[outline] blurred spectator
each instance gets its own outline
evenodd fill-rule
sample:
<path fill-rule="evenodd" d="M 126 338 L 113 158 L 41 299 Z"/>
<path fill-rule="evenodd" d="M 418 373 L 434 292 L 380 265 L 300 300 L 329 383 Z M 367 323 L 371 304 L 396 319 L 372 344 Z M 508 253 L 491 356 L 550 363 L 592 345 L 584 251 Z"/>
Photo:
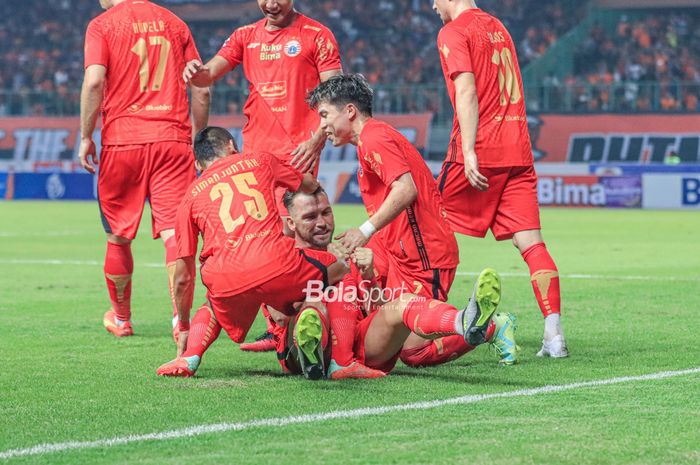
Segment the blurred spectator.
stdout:
<path fill-rule="evenodd" d="M 608 32 L 599 24 L 594 25 L 585 40 L 576 47 L 573 76 L 549 74 L 539 83 L 526 83 L 534 88 L 527 93 L 528 108 L 537 111 L 698 111 L 698 92 L 700 88 L 700 8 L 680 10 L 652 11 L 632 19 L 625 16 Z M 296 0 L 295 5 L 299 10 L 329 26 L 339 40 L 344 69 L 349 72 L 361 72 L 377 87 L 376 106 L 379 112 L 433 111 L 443 121 L 450 121 L 451 110 L 443 85 L 435 39 L 441 23 L 429 0 L 382 0 L 360 1 Z M 97 0 L 0 1 L 0 13 L 5 19 L 0 26 L 0 115 L 34 114 L 77 115 L 83 56 L 83 37 L 87 22 L 102 11 Z M 518 48 L 520 65 L 524 67 L 547 52 L 556 40 L 579 23 L 586 13 L 588 0 L 477 0 L 479 7 L 499 17 L 509 29 Z M 189 23 L 203 59 L 211 58 L 236 27 L 259 19 L 260 15 L 255 11 L 253 16 L 241 17 L 235 22 L 208 21 Z M 219 113 L 239 111 L 246 97 L 247 87 L 241 69 L 236 69 L 218 84 L 212 110 Z"/>

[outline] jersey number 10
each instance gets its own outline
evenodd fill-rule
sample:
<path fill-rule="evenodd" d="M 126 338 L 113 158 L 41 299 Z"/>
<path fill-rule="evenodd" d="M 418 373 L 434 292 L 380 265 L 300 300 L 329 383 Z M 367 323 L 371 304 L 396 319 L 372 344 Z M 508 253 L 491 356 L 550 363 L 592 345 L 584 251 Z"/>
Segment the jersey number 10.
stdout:
<path fill-rule="evenodd" d="M 492 57 L 492 63 L 498 67 L 498 76 L 500 95 L 500 105 L 504 107 L 507 103 L 506 91 L 511 104 L 517 104 L 522 98 L 517 77 L 514 60 L 511 51 L 507 48 L 503 48 L 501 51 L 495 50 Z"/>
<path fill-rule="evenodd" d="M 164 36 L 152 36 L 148 37 L 150 46 L 160 45 L 160 52 L 151 90 L 158 91 L 161 89 L 164 78 L 166 66 L 170 52 L 171 44 Z M 140 61 L 139 76 L 140 89 L 143 93 L 148 89 L 148 85 L 150 78 L 150 69 L 148 55 L 148 46 L 145 38 L 140 38 L 130 50 L 138 56 Z"/>

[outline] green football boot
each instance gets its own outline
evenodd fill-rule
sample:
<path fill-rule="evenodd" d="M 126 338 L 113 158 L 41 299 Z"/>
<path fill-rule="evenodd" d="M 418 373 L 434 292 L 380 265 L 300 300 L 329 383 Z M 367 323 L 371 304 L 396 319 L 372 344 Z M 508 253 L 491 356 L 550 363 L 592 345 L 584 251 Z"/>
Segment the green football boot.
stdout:
<path fill-rule="evenodd" d="M 489 324 L 501 300 L 501 281 L 497 272 L 490 268 L 486 268 L 479 275 L 476 281 L 472 295 L 467 306 L 464 310 L 462 319 L 464 340 L 470 345 L 476 346 L 486 342 L 486 335 Z"/>
<path fill-rule="evenodd" d="M 493 319 L 495 326 L 494 334 L 490 342 L 496 353 L 500 358 L 499 365 L 512 365 L 517 362 L 520 349 L 515 340 L 515 332 L 517 328 L 517 323 L 515 315 L 508 313 L 499 312 L 494 315 Z"/>
<path fill-rule="evenodd" d="M 298 356 L 300 367 L 305 378 L 313 380 L 317 380 L 323 378 L 325 374 L 324 357 L 322 344 L 323 332 L 323 327 L 321 319 L 316 310 L 311 308 L 307 308 L 301 312 L 294 329 L 295 339 L 295 343 L 298 349 Z"/>

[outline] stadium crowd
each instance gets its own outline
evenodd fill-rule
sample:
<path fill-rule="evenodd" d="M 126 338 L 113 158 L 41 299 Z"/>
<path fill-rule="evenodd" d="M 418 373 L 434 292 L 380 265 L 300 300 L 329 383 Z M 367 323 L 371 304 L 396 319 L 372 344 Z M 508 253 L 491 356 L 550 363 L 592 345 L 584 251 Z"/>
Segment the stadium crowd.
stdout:
<path fill-rule="evenodd" d="M 596 25 L 575 56 L 576 72 L 569 76 L 548 76 L 541 83 L 525 83 L 542 87 L 548 93 L 546 108 L 538 101 L 531 102 L 533 110 L 562 109 L 576 111 L 663 110 L 688 111 L 698 109 L 697 88 L 678 86 L 678 82 L 700 82 L 700 36 L 698 15 L 655 13 L 635 20 L 623 18 L 612 36 Z M 345 71 L 363 73 L 377 89 L 376 109 L 382 112 L 442 111 L 450 106 L 440 79 L 440 66 L 434 40 L 441 23 L 428 0 L 381 0 L 370 2 L 330 2 L 322 0 L 297 0 L 296 8 L 327 25 L 338 38 Z M 96 0 L 58 0 L 54 2 L 26 0 L 19 9 L 15 2 L 0 2 L 0 14 L 13 20 L 0 23 L 0 115 L 41 115 L 76 114 L 78 109 L 78 89 L 82 74 L 83 36 L 87 22 L 102 11 Z M 479 6 L 501 18 L 516 42 L 522 67 L 544 54 L 553 43 L 584 18 L 587 3 L 568 0 L 481 0 Z M 235 28 L 259 18 L 246 16 L 235 22 L 190 22 L 202 58 L 212 57 Z M 217 90 L 221 98 L 214 102 L 213 112 L 239 112 L 246 97 L 245 79 L 240 69 L 228 74 Z"/>

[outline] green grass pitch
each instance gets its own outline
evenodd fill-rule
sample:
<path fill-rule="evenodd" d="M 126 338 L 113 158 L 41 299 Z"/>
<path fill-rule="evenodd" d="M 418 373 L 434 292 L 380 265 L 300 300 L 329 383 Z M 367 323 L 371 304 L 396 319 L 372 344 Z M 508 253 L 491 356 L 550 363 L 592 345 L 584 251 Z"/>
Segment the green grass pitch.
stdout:
<path fill-rule="evenodd" d="M 510 243 L 459 237 L 461 264 L 449 300 L 457 306 L 465 303 L 474 274 L 487 265 L 503 273 L 503 309 L 518 314 L 518 340 L 523 349 L 520 365 L 499 368 L 495 355 L 485 347 L 442 367 L 416 370 L 399 365 L 391 376 L 377 381 L 315 382 L 281 375 L 274 354 L 244 354 L 224 335 L 211 347 L 195 379 L 160 379 L 154 369 L 174 356 L 166 281 L 161 243 L 150 240 L 150 219 L 146 215 L 134 249 L 133 317 L 136 337 L 118 340 L 102 329 L 101 318 L 108 305 L 101 264 L 105 248 L 96 203 L 0 202 L 0 453 L 39 445 L 118 438 L 218 423 L 232 423 L 498 393 L 700 367 L 700 234 L 699 213 L 624 210 L 546 209 L 542 211 L 543 233 L 562 276 L 563 324 L 572 356 L 565 360 L 537 359 L 543 325 L 526 274 L 526 266 Z M 0 464 L 220 464 L 340 463 L 345 464 L 700 464 L 700 374 L 696 372 L 674 377 L 577 388 L 559 392 L 488 399 L 470 403 L 279 426 L 258 426 L 188 437 L 52 452 L 42 448 L 37 455 L 0 459 Z M 336 207 L 337 231 L 363 222 L 366 214 L 359 206 Z M 258 319 L 248 338 L 256 336 L 264 326 Z"/>

